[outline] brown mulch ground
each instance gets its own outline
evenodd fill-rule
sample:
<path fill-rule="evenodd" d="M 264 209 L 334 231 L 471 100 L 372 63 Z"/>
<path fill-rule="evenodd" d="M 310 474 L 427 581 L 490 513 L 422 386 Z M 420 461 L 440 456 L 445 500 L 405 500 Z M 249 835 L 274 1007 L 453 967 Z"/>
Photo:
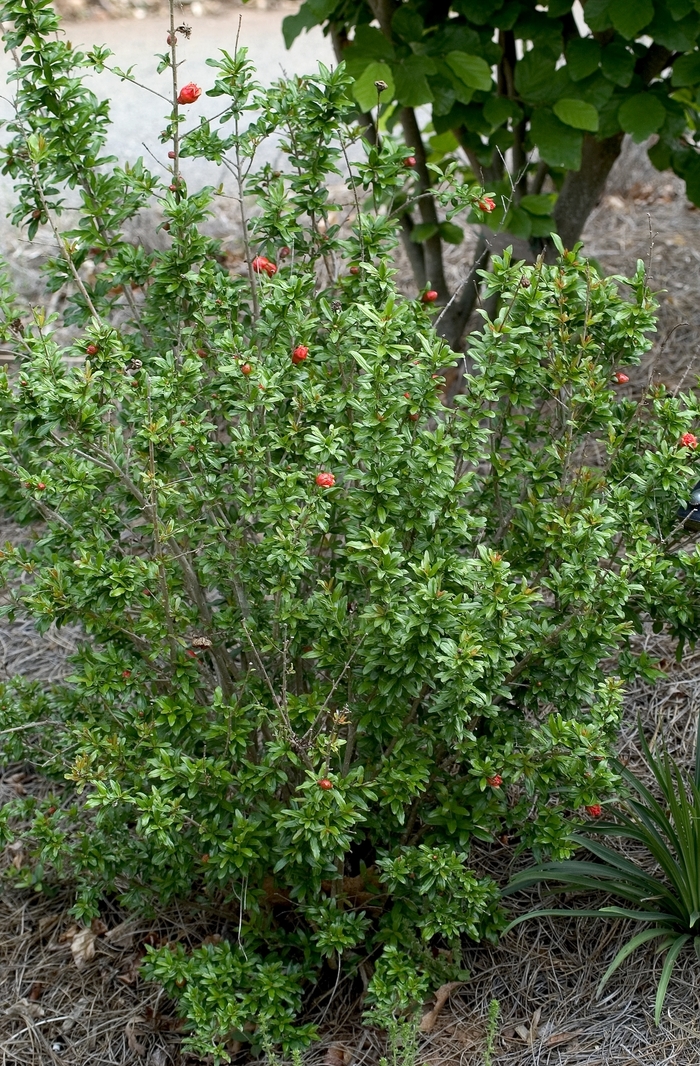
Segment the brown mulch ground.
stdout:
<path fill-rule="evenodd" d="M 630 932 L 619 922 L 545 919 L 520 926 L 495 946 L 468 946 L 465 961 L 473 980 L 454 993 L 421 1045 L 419 1063 L 483 1065 L 488 1005 L 495 998 L 501 1006 L 493 1066 L 700 1066 L 700 989 L 697 960 L 691 950 L 683 954 L 674 973 L 660 1027 L 654 1028 L 652 1014 L 659 960 L 643 949 L 612 979 L 598 1002 L 595 991 L 601 975 Z M 173 1008 L 158 988 L 142 981 L 136 973 L 144 942 L 181 941 L 193 946 L 222 929 L 221 916 L 170 910 L 146 921 L 105 906 L 102 918 L 107 930 L 77 942 L 67 891 L 41 896 L 8 884 L 0 900 L 0 1066 L 68 1066 L 185 1063 L 180 1051 L 182 1037 Z M 662 290 L 656 348 L 641 371 L 633 371 L 628 389 L 637 395 L 646 384 L 653 357 L 655 376 L 673 388 L 695 386 L 700 368 L 700 212 L 688 206 L 679 180 L 653 171 L 638 148 L 631 148 L 612 174 L 607 195 L 588 222 L 585 250 L 611 272 L 631 274 L 639 257 L 650 263 L 655 287 Z M 649 652 L 669 661 L 668 678 L 653 687 L 640 683 L 629 689 L 619 754 L 643 772 L 636 737 L 636 718 L 640 715 L 647 736 L 664 744 L 681 763 L 691 761 L 700 706 L 700 653 L 689 653 L 678 666 L 665 639 L 650 634 L 639 638 Z M 383 1050 L 381 1034 L 363 1028 L 342 980 L 333 994 L 316 1006 L 328 1036 L 309 1054 L 309 1066 L 375 1066 Z M 0 669 L 54 681 L 64 676 L 76 633 L 61 630 L 39 637 L 28 623 L 0 624 Z M 44 794 L 47 785 L 27 767 L 9 766 L 0 777 L 0 801 L 14 794 Z M 3 233 L 2 238 L 27 295 L 37 291 L 36 270 L 24 244 Z M 513 856 L 507 848 L 477 857 L 481 867 L 506 881 Z M 463 276 L 465 247 L 449 250 L 452 281 Z M 24 539 L 29 531 L 5 524 L 0 539 Z M 1 862 L 6 869 L 21 865 L 21 855 L 8 848 Z M 76 963 L 91 944 L 96 954 L 80 968 Z"/>

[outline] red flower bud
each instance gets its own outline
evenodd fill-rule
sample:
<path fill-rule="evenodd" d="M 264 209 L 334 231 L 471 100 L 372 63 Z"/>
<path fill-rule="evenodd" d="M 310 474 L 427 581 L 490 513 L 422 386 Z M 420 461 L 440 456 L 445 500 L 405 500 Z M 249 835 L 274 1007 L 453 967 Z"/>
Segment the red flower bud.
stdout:
<path fill-rule="evenodd" d="M 248 376 L 252 372 L 252 368 L 250 364 L 245 363 L 240 367 L 242 375 Z"/>
<path fill-rule="evenodd" d="M 201 358 L 206 358 L 208 354 L 206 350 L 202 348 L 198 348 L 195 353 Z"/>
<path fill-rule="evenodd" d="M 409 416 L 410 420 L 415 421 L 419 420 L 419 413 L 417 412 L 413 412 L 415 413 L 410 413 Z"/>
<path fill-rule="evenodd" d="M 168 157 L 169 159 L 173 159 L 177 156 L 176 155 L 175 151 L 171 150 L 168 153 Z"/>
<path fill-rule="evenodd" d="M 680 444 L 685 447 L 691 449 L 696 449 L 698 442 L 697 437 L 693 434 L 687 431 L 680 439 Z"/>
<path fill-rule="evenodd" d="M 318 781 L 318 785 L 323 791 L 328 791 L 333 789 L 333 783 L 327 778 L 323 778 Z"/>
<path fill-rule="evenodd" d="M 291 253 L 291 248 L 288 246 L 283 246 L 279 252 L 279 258 L 284 259 L 288 257 Z"/>
<path fill-rule="evenodd" d="M 85 351 L 88 356 L 93 356 L 98 353 L 98 348 L 95 344 L 91 343 L 86 347 Z"/>
<path fill-rule="evenodd" d="M 182 87 L 177 98 L 178 104 L 185 105 L 193 104 L 201 95 L 202 89 L 194 83 L 191 82 Z"/>
<path fill-rule="evenodd" d="M 335 486 L 335 476 L 330 472 L 321 472 L 315 477 L 315 482 L 319 487 L 328 488 Z"/>
<path fill-rule="evenodd" d="M 360 272 L 359 266 L 355 265 L 351 265 L 349 269 L 349 273 L 352 275 L 358 275 Z"/>
<path fill-rule="evenodd" d="M 170 184 L 168 188 L 170 189 L 168 190 L 174 193 L 178 191 L 178 186 L 175 184 Z"/>
<path fill-rule="evenodd" d="M 46 489 L 46 485 L 43 481 L 39 481 L 36 487 L 38 491 L 42 491 Z"/>
<path fill-rule="evenodd" d="M 410 393 L 408 392 L 404 392 L 404 394 L 403 394 L 406 399 L 410 399 L 411 397 Z"/>
<path fill-rule="evenodd" d="M 503 780 L 501 774 L 496 774 L 487 778 L 487 784 L 495 788 L 500 787 Z"/>
<path fill-rule="evenodd" d="M 409 156 L 404 159 L 403 164 L 405 167 L 412 168 L 416 166 L 416 160 L 415 156 Z"/>
<path fill-rule="evenodd" d="M 57 808 L 56 807 L 52 805 L 47 810 L 47 815 L 53 815 L 55 812 Z"/>
<path fill-rule="evenodd" d="M 127 669 L 123 671 L 121 675 L 123 679 L 129 679 L 131 675 L 131 671 Z"/>
<path fill-rule="evenodd" d="M 482 197 L 477 203 L 477 207 L 481 210 L 487 213 L 491 212 L 495 209 L 496 205 L 495 201 L 490 197 Z"/>
<path fill-rule="evenodd" d="M 596 818 L 600 817 L 602 813 L 602 807 L 598 804 L 591 805 L 587 805 L 585 809 L 586 811 L 591 817 Z"/>
<path fill-rule="evenodd" d="M 307 359 L 308 355 L 308 347 L 303 345 L 297 345 L 293 351 L 292 356 L 292 361 L 295 365 Z"/>
<path fill-rule="evenodd" d="M 422 295 L 421 299 L 423 303 L 430 303 L 435 302 L 438 298 L 438 292 L 434 290 L 428 290 Z"/>
<path fill-rule="evenodd" d="M 621 384 L 626 384 L 630 380 L 628 375 L 627 375 L 621 371 L 619 371 L 614 374 L 614 379 L 616 383 Z"/>

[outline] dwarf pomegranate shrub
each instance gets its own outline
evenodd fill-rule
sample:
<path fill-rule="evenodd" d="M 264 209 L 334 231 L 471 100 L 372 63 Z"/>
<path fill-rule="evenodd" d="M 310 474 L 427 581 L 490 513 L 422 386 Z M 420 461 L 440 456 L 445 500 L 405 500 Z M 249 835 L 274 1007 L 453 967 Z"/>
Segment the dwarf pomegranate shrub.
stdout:
<path fill-rule="evenodd" d="M 85 71 L 111 69 L 105 49 L 82 55 L 63 42 L 47 0 L 10 0 L 1 14 L 16 62 L 16 109 L 3 159 L 17 186 L 16 222 L 57 239 L 46 285 L 69 295 L 64 324 L 38 308 L 22 311 L 3 278 L 1 337 L 20 359 L 18 372 L 0 379 L 0 459 L 5 506 L 19 518 L 40 520 L 34 540 L 1 553 L 11 615 L 28 614 L 40 629 L 78 623 L 83 635 L 66 681 L 50 685 L 15 677 L 1 685 L 3 758 L 33 762 L 54 784 L 47 800 L 17 799 L 1 812 L 5 839 L 24 832 L 27 861 L 17 878 L 38 889 L 60 877 L 75 885 L 75 915 L 89 921 L 106 896 L 140 909 L 185 898 L 222 914 L 222 939 L 187 952 L 182 945 L 150 948 L 145 971 L 178 1000 L 195 1049 L 224 1061 L 229 1039 L 298 1048 L 315 1034 L 301 1012 L 342 977 L 369 980 L 365 1001 L 378 1025 L 407 1014 L 435 983 L 461 972 L 460 938 L 495 937 L 502 923 L 497 886 L 479 872 L 473 849 L 502 839 L 546 857 L 569 855 L 571 812 L 596 807 L 617 783 L 607 759 L 616 735 L 624 678 L 656 668 L 628 639 L 649 616 L 683 643 L 700 631 L 700 558 L 680 548 L 676 511 L 696 468 L 697 401 L 656 387 L 640 405 L 618 395 L 622 365 L 633 375 L 655 320 L 642 269 L 628 282 L 603 278 L 573 249 L 553 265 L 497 261 L 486 282 L 500 298 L 498 314 L 472 337 L 473 372 L 454 408 L 443 407 L 441 370 L 456 358 L 433 330 L 434 304 L 398 295 L 392 264 L 399 222 L 389 196 L 412 177 L 402 149 L 388 138 L 372 148 L 350 126 L 349 80 L 343 68 L 258 89 L 243 49 L 214 61 L 214 86 L 174 88 L 163 137 L 164 178 L 150 173 L 142 159 L 122 167 L 103 155 L 109 110 L 82 84 Z M 245 253 L 241 271 L 228 270 L 203 226 L 218 193 L 186 187 L 187 160 L 194 155 L 226 163 L 239 190 Z M 152 252 L 124 237 L 124 224 L 155 202 L 161 207 L 166 250 Z M 255 150 L 270 136 L 278 136 L 285 168 L 254 167 Z M 352 189 L 350 219 L 339 225 L 329 181 Z M 445 201 L 470 206 L 484 190 L 452 186 L 444 173 Z M 218 100 L 219 126 L 192 116 L 208 95 Z M 63 229 L 62 198 L 73 190 L 81 205 Z M 179 28 L 171 27 L 166 79 L 172 81 Z M 56 328 L 69 323 L 72 342 L 59 344 Z"/>

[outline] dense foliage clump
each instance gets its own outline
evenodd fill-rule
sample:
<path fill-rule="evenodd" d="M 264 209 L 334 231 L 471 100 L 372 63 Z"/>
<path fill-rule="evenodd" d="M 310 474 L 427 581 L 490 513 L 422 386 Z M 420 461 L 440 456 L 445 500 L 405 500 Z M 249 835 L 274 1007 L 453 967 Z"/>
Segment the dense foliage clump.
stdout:
<path fill-rule="evenodd" d="M 403 149 L 389 138 L 371 148 L 348 123 L 350 79 L 343 68 L 258 89 L 243 49 L 214 62 L 222 125 L 184 126 L 176 79 L 167 130 L 171 172 L 163 181 L 139 162 L 119 167 L 102 155 L 109 114 L 81 82 L 85 70 L 110 66 L 104 49 L 83 56 L 52 36 L 57 22 L 44 0 L 13 0 L 3 12 L 17 60 L 16 113 L 4 159 L 18 183 L 17 222 L 52 227 L 59 249 L 48 269 L 49 288 L 65 287 L 74 341 L 58 344 L 56 316 L 19 310 L 4 278 L 1 330 L 22 361 L 0 390 L 0 459 L 5 505 L 21 518 L 42 520 L 29 547 L 6 546 L 0 562 L 11 593 L 9 614 L 28 613 L 40 629 L 78 623 L 83 635 L 66 682 L 50 686 L 16 677 L 1 686 L 4 758 L 34 761 L 54 784 L 47 801 L 16 800 L 1 812 L 6 840 L 24 826 L 28 859 L 18 878 L 38 889 L 61 876 L 76 885 L 75 914 L 88 921 L 108 896 L 136 909 L 189 897 L 229 917 L 227 938 L 193 950 L 152 948 L 146 970 L 180 1000 L 196 1048 L 224 1059 L 229 1038 L 296 1046 L 312 1039 L 313 1027 L 298 1021 L 303 1005 L 341 972 L 369 978 L 366 1002 L 380 1025 L 413 1008 L 434 983 L 461 973 L 461 937 L 495 937 L 504 922 L 496 884 L 479 872 L 472 850 L 503 838 L 546 858 L 569 855 L 571 813 L 599 802 L 617 783 L 610 759 L 626 676 L 655 676 L 654 664 L 631 648 L 629 635 L 650 617 L 683 644 L 700 630 L 700 559 L 679 549 L 676 510 L 691 478 L 696 452 L 680 440 L 697 426 L 697 400 L 655 388 L 640 405 L 615 395 L 621 367 L 637 367 L 655 318 L 642 267 L 631 280 L 602 278 L 575 248 L 552 265 L 497 260 L 488 281 L 499 310 L 471 340 L 473 368 L 454 407 L 442 404 L 443 370 L 455 357 L 433 329 L 431 304 L 398 295 L 391 263 L 400 220 L 386 203 L 410 178 Z M 245 237 L 243 272 L 229 272 L 203 226 L 217 191 L 188 191 L 184 178 L 189 155 L 224 160 L 237 180 Z M 150 251 L 124 237 L 124 224 L 155 201 L 162 211 L 166 250 Z M 278 136 L 289 169 L 252 168 L 258 145 Z M 341 225 L 328 187 L 345 179 L 351 191 L 350 217 Z M 61 199 L 67 187 L 81 194 L 79 220 L 62 230 Z M 484 190 L 459 185 L 449 194 L 464 206 L 479 201 Z M 345 169 L 350 144 L 365 145 L 362 160 Z"/>

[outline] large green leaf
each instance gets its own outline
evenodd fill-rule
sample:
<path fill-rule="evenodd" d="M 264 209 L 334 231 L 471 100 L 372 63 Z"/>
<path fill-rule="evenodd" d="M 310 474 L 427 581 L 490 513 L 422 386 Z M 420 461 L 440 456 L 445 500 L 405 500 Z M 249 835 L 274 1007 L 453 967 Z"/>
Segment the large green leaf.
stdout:
<path fill-rule="evenodd" d="M 570 77 L 575 81 L 579 81 L 593 73 L 598 67 L 601 57 L 601 46 L 592 38 L 574 38 L 568 45 L 566 49 L 566 59 Z"/>
<path fill-rule="evenodd" d="M 450 67 L 460 80 L 469 87 L 476 90 L 487 91 L 491 90 L 492 80 L 491 69 L 484 59 L 478 56 L 456 51 L 448 54 L 446 60 Z"/>
<path fill-rule="evenodd" d="M 504 0 L 455 0 L 452 5 L 455 10 L 477 25 L 484 25 L 488 23 L 493 13 L 502 8 Z"/>
<path fill-rule="evenodd" d="M 591 104 L 581 100 L 564 98 L 557 101 L 554 106 L 554 114 L 567 125 L 577 129 L 595 132 L 599 129 L 599 117 L 596 108 Z"/>
<path fill-rule="evenodd" d="M 666 115 L 666 109 L 657 97 L 647 92 L 643 92 L 630 97 L 621 104 L 618 113 L 618 119 L 623 130 L 631 135 L 635 142 L 640 143 L 659 130 L 665 121 Z"/>
<path fill-rule="evenodd" d="M 365 69 L 362 74 L 354 83 L 352 87 L 353 95 L 364 112 L 368 112 L 377 105 L 378 101 L 382 103 L 391 101 L 394 96 L 395 87 L 391 68 L 385 63 L 373 61 Z M 375 81 L 384 81 L 388 88 L 378 95 Z"/>
<path fill-rule="evenodd" d="M 700 17 L 697 13 L 693 13 L 678 21 L 672 18 L 669 12 L 659 7 L 654 18 L 646 33 L 653 38 L 655 43 L 663 46 L 673 52 L 686 52 L 694 47 L 700 28 Z"/>
<path fill-rule="evenodd" d="M 406 6 L 398 8 L 392 19 L 392 30 L 400 37 L 407 42 L 420 41 L 423 35 L 424 29 L 424 22 L 420 15 Z"/>
<path fill-rule="evenodd" d="M 586 23 L 593 32 L 601 32 L 611 27 L 611 23 L 609 14 L 609 10 L 612 0 L 587 0 L 586 7 Z"/>
<path fill-rule="evenodd" d="M 520 206 L 530 214 L 538 216 L 547 216 L 551 215 L 556 199 L 556 194 L 551 193 L 545 194 L 530 194 L 523 197 L 520 202 Z"/>
<path fill-rule="evenodd" d="M 422 243 L 437 234 L 439 228 L 437 223 L 421 223 L 414 226 L 410 233 L 411 241 L 415 243 Z"/>
<path fill-rule="evenodd" d="M 691 11 L 693 10 L 693 0 L 666 0 L 667 7 L 672 17 L 677 20 L 681 19 Z"/>
<path fill-rule="evenodd" d="M 314 26 L 318 26 L 325 16 L 320 17 L 314 13 L 311 4 L 307 0 L 294 15 L 289 15 L 282 20 L 282 34 L 286 48 L 291 48 L 295 40 L 303 30 L 309 30 Z M 332 0 L 330 7 L 331 12 L 336 5 L 336 0 Z"/>
<path fill-rule="evenodd" d="M 632 80 L 636 58 L 628 48 L 618 42 L 612 42 L 603 49 L 601 65 L 604 75 L 612 82 L 623 87 L 628 87 Z"/>
<path fill-rule="evenodd" d="M 461 227 L 451 222 L 443 221 L 439 226 L 440 237 L 448 243 L 456 245 L 460 244 L 464 238 L 464 232 Z"/>
<path fill-rule="evenodd" d="M 549 53 L 536 49 L 532 49 L 523 56 L 516 66 L 514 80 L 517 91 L 524 100 L 534 103 L 543 103 L 554 99 L 557 95 L 554 89 L 556 73 L 556 62 Z"/>
<path fill-rule="evenodd" d="M 608 14 L 615 29 L 624 37 L 628 39 L 634 39 L 650 23 L 654 16 L 654 8 L 652 0 L 612 0 L 608 9 Z"/>
<path fill-rule="evenodd" d="M 517 122 L 521 120 L 523 115 L 523 111 L 516 102 L 500 96 L 490 96 L 488 100 L 485 102 L 483 110 L 484 118 L 490 123 L 493 128 L 499 127 L 510 118 Z"/>
<path fill-rule="evenodd" d="M 426 56 L 413 55 L 392 64 L 395 87 L 395 94 L 398 101 L 402 106 L 411 107 L 417 107 L 432 102 L 433 96 L 427 81 L 426 75 L 435 74 L 437 69 L 433 60 Z"/>
<path fill-rule="evenodd" d="M 552 166 L 578 171 L 581 165 L 581 157 L 583 133 L 561 122 L 550 109 L 541 108 L 534 111 L 532 116 L 530 134 L 532 139 L 538 147 L 541 158 Z"/>
<path fill-rule="evenodd" d="M 356 29 L 352 44 L 345 49 L 344 56 L 347 70 L 350 75 L 356 78 L 360 76 L 367 65 L 373 61 L 389 61 L 393 59 L 395 54 L 393 46 L 389 40 L 376 28 L 366 25 L 360 25 Z"/>
<path fill-rule="evenodd" d="M 678 87 L 700 84 L 700 51 L 694 51 L 677 58 L 673 65 L 672 72 L 672 85 Z"/>

